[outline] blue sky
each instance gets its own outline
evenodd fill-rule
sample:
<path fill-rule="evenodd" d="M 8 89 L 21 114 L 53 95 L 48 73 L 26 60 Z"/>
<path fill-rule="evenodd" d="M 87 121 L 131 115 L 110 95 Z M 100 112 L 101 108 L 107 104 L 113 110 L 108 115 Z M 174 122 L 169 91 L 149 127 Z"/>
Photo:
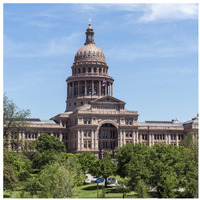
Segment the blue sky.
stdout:
<path fill-rule="evenodd" d="M 126 102 L 126 109 L 139 111 L 139 121 L 152 120 L 169 120 L 176 118 L 181 121 L 186 121 L 197 115 L 198 109 L 198 4 L 192 4 L 4 4 L 4 83 L 4 92 L 21 108 L 31 110 L 31 117 L 44 119 L 48 119 L 65 111 L 65 104 L 67 87 L 65 80 L 70 75 L 75 53 L 85 43 L 85 32 L 88 26 L 88 19 L 92 18 L 92 26 L 95 32 L 94 38 L 97 45 L 104 52 L 109 69 L 108 73 L 115 79 L 114 86 L 114 96 Z"/>

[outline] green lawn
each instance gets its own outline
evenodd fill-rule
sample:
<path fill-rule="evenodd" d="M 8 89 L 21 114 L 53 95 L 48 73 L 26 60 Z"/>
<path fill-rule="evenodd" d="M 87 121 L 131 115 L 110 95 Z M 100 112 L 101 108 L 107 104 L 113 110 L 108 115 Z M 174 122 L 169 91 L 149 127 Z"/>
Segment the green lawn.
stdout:
<path fill-rule="evenodd" d="M 81 186 L 77 188 L 76 187 L 76 192 L 77 196 L 74 198 L 97 198 L 97 185 L 95 184 L 89 184 Z M 104 186 L 99 186 L 99 193 L 98 191 L 99 197 L 112 198 L 122 198 L 123 196 L 123 194 L 118 192 L 117 187 L 109 187 L 105 189 Z M 135 192 L 132 192 L 128 194 L 127 193 L 126 197 L 128 199 L 130 195 L 132 198 L 135 198 Z M 105 193 L 105 197 L 104 195 Z"/>
<path fill-rule="evenodd" d="M 76 188 L 76 196 L 73 198 L 97 198 L 97 185 L 95 184 L 85 184 L 87 185 L 83 185 Z M 106 198 L 122 198 L 123 196 L 123 194 L 118 192 L 117 187 L 109 187 L 105 189 L 104 186 L 99 186 L 99 192 L 98 190 L 99 198 L 105 197 Z M 27 192 L 23 191 L 19 189 L 17 190 L 12 192 L 6 191 L 4 191 L 4 198 L 32 198 L 29 192 Z M 131 198 L 136 198 L 135 192 L 131 192 L 124 197 L 126 198 L 130 198 L 131 195 Z M 37 195 L 34 195 L 33 198 L 38 198 Z"/>

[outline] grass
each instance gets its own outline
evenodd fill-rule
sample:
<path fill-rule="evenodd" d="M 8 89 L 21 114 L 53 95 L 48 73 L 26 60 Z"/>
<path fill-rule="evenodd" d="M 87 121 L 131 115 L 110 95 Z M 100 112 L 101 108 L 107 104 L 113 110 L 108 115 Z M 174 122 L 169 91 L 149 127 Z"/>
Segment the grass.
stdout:
<path fill-rule="evenodd" d="M 97 198 L 97 185 L 95 184 L 86 184 L 81 186 L 80 186 L 75 189 L 76 193 L 76 196 L 73 198 Z M 98 197 L 101 198 L 122 198 L 123 196 L 123 194 L 118 191 L 117 188 L 118 187 L 112 187 L 104 188 L 104 186 L 100 185 L 99 188 L 98 193 Z M 20 189 L 13 191 L 4 191 L 4 198 L 38 198 L 36 194 L 32 197 L 29 192 L 24 191 Z M 124 197 L 126 198 L 130 198 L 131 195 L 131 198 L 136 198 L 135 192 L 131 192 Z"/>
<path fill-rule="evenodd" d="M 76 194 L 75 198 L 97 198 L 97 185 L 95 184 L 87 184 L 76 188 Z M 104 188 L 104 186 L 99 186 L 99 192 L 98 190 L 99 197 L 112 198 L 122 198 L 123 196 L 123 194 L 118 191 L 117 188 L 118 187 L 112 187 Z M 132 196 L 130 197 L 135 198 L 135 192 L 130 192 L 132 193 L 127 194 L 125 198 L 129 198 L 129 196 Z"/>

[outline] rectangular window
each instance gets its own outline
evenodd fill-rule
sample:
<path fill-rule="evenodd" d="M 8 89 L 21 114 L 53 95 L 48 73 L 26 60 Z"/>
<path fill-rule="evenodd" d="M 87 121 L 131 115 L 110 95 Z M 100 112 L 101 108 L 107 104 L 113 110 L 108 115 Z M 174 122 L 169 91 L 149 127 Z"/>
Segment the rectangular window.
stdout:
<path fill-rule="evenodd" d="M 88 141 L 88 148 L 91 149 L 91 141 Z"/>
<path fill-rule="evenodd" d="M 84 132 L 84 137 L 87 137 L 87 132 Z"/>
<path fill-rule="evenodd" d="M 91 137 L 91 132 L 88 132 L 88 137 Z"/>
<path fill-rule="evenodd" d="M 84 141 L 84 148 L 87 148 L 87 141 Z"/>

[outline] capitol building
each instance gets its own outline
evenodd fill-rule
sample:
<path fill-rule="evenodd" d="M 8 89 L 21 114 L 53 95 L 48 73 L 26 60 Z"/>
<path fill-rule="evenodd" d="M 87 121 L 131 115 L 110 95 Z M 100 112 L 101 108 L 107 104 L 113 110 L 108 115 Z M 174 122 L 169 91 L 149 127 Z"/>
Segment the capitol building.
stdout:
<path fill-rule="evenodd" d="M 105 56 L 101 49 L 95 44 L 94 37 L 94 31 L 89 22 L 89 26 L 86 31 L 86 39 L 83 47 L 80 48 L 75 55 L 74 61 L 72 67 L 72 75 L 66 79 L 67 88 L 66 95 L 67 96 L 65 112 L 59 114 L 53 117 L 49 120 L 41 120 L 37 118 L 30 119 L 30 131 L 25 131 L 20 133 L 20 137 L 32 141 L 38 138 L 40 134 L 45 133 L 57 137 L 65 144 L 67 151 L 73 153 L 90 152 L 100 158 L 110 151 L 115 149 L 128 143 L 142 143 L 151 146 L 157 143 L 162 143 L 170 145 L 179 145 L 181 140 L 183 139 L 187 132 L 198 129 L 198 116 L 186 122 L 181 122 L 177 120 L 167 121 L 152 121 L 138 122 L 138 111 L 130 111 L 125 108 L 126 103 L 122 100 L 118 99 L 113 96 L 114 78 L 109 75 L 109 68 L 106 62 Z"/>

